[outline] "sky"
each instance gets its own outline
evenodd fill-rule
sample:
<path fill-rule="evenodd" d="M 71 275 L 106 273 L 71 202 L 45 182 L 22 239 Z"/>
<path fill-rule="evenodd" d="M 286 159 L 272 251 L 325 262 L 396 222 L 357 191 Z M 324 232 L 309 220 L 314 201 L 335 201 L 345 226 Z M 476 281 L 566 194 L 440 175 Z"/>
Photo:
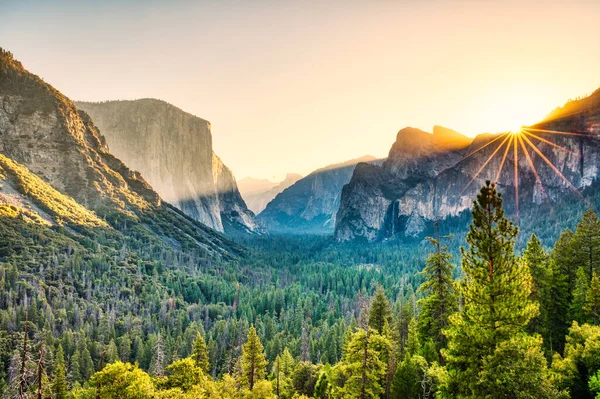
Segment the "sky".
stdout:
<path fill-rule="evenodd" d="M 250 0 L 162 1 L 144 0 L 66 1 L 0 0 L 0 46 L 12 52 L 26 67 L 72 99 L 90 101 L 152 97 L 162 99 L 211 122 L 214 150 L 239 179 L 248 176 L 278 180 L 290 172 L 305 174 L 323 166 L 366 155 L 386 157 L 399 129 L 410 125 L 430 132 L 436 123 L 473 136 L 479 133 L 506 131 L 537 121 L 566 100 L 591 93 L 600 86 L 600 53 L 598 49 L 600 0 L 549 1 L 385 0 Z"/>

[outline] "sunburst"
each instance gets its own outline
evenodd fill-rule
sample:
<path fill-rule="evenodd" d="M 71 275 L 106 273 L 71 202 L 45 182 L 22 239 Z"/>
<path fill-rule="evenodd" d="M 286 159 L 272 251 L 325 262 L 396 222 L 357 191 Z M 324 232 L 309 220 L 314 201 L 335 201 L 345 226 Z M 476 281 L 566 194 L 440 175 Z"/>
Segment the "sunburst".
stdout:
<path fill-rule="evenodd" d="M 535 152 L 554 173 L 574 192 L 585 200 L 581 193 L 564 175 L 537 146 L 532 140 L 545 144 L 576 157 L 580 157 L 579 154 L 550 140 L 552 137 L 563 136 L 568 138 L 591 137 L 588 132 L 571 132 L 536 128 L 532 127 L 521 126 L 507 133 L 500 134 L 492 140 L 467 154 L 463 160 L 468 158 L 496 142 L 500 141 L 491 154 L 483 163 L 461 192 L 461 195 L 476 179 L 497 154 L 502 154 L 499 166 L 495 176 L 495 183 L 499 182 L 508 155 L 512 149 L 513 163 L 513 184 L 515 191 L 515 206 L 517 223 L 519 219 L 519 150 L 523 153 L 529 168 L 535 177 L 536 184 L 539 188 L 541 193 L 553 210 L 549 197 L 545 189 L 541 178 L 533 162 L 530 151 Z"/>

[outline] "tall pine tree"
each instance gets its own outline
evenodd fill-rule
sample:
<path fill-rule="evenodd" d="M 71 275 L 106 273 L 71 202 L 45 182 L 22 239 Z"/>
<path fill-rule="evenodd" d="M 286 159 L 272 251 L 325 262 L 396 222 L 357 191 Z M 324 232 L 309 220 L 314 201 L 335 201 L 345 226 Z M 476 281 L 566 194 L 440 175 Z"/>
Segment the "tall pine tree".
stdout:
<path fill-rule="evenodd" d="M 459 289 L 464 301 L 462 311 L 451 316 L 448 331 L 448 348 L 443 351 L 447 360 L 446 370 L 447 374 L 441 387 L 443 394 L 451 397 L 463 398 L 548 397 L 554 392 L 549 382 L 546 362 L 540 349 L 540 342 L 524 334 L 525 327 L 538 312 L 538 306 L 531 299 L 532 278 L 526 265 L 514 255 L 514 243 L 519 230 L 504 215 L 501 196 L 496 190 L 495 186 L 488 181 L 480 191 L 472 210 L 473 221 L 467 237 L 468 249 L 461 248 L 462 258 L 462 267 L 465 278 Z M 527 370 L 527 375 L 516 379 L 510 374 L 514 369 Z M 491 377 L 482 379 L 482 375 Z"/>
<path fill-rule="evenodd" d="M 541 334 L 545 340 L 550 340 L 550 332 L 549 311 L 552 305 L 551 288 L 551 282 L 552 272 L 550 268 L 549 258 L 542 247 L 541 242 L 533 233 L 523 253 L 523 260 L 528 268 L 533 280 L 531 299 L 539 304 L 539 315 L 531 320 L 529 327 L 529 332 Z"/>
<path fill-rule="evenodd" d="M 384 291 L 383 287 L 380 285 L 378 285 L 375 294 L 374 298 L 371 304 L 369 315 L 368 323 L 369 327 L 373 328 L 378 334 L 382 334 L 384 329 L 385 325 L 391 323 L 391 312 L 390 305 Z"/>
<path fill-rule="evenodd" d="M 198 367 L 200 367 L 204 373 L 208 374 L 210 369 L 207 347 L 204 339 L 201 333 L 198 332 L 195 340 L 193 346 L 193 350 L 192 357 Z"/>
<path fill-rule="evenodd" d="M 425 280 L 417 291 L 427 295 L 419 301 L 421 308 L 419 319 L 419 331 L 423 342 L 431 340 L 435 343 L 438 350 L 446 346 L 446 339 L 443 331 L 448 325 L 448 317 L 458 309 L 458 298 L 455 291 L 452 276 L 454 266 L 451 261 L 453 256 L 448 252 L 447 247 L 440 242 L 441 236 L 436 238 L 428 237 L 428 239 L 436 251 L 428 256 L 426 266 L 422 272 Z"/>
<path fill-rule="evenodd" d="M 248 333 L 247 342 L 243 345 L 241 361 L 241 382 L 243 386 L 251 390 L 252 390 L 257 382 L 265 378 L 267 361 L 264 354 L 264 348 L 257 335 L 255 327 L 251 326 Z"/>

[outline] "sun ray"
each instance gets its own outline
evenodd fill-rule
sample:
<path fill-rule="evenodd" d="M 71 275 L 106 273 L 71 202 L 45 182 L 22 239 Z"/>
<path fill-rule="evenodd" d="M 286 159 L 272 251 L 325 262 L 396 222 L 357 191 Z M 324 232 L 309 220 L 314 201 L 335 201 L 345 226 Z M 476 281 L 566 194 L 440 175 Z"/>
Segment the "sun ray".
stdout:
<path fill-rule="evenodd" d="M 543 142 L 568 152 L 578 157 L 580 156 L 579 154 L 564 147 L 550 141 L 530 132 L 523 130 L 523 133 L 527 135 L 535 138 Z"/>
<path fill-rule="evenodd" d="M 541 180 L 538 174 L 533 162 L 525 145 L 522 137 L 520 137 L 524 135 L 519 135 L 518 138 L 522 149 L 526 157 L 528 163 L 535 177 L 536 181 L 539 186 L 542 193 L 550 205 L 551 209 L 553 210 L 549 196 L 546 193 Z"/>
<path fill-rule="evenodd" d="M 585 199 L 579 190 L 567 179 L 558 169 L 530 140 L 527 136 L 523 136 L 524 139 L 529 145 L 548 165 L 566 184 L 582 198 Z"/>
<path fill-rule="evenodd" d="M 511 136 L 512 135 L 507 135 L 506 137 L 498 146 L 493 152 L 481 166 L 469 182 L 463 189 L 460 194 L 462 194 L 473 182 L 485 167 L 493 158 Z"/>
<path fill-rule="evenodd" d="M 519 193 L 518 160 L 518 155 L 517 140 L 513 138 L 514 158 L 514 173 L 515 195 L 516 213 L 516 217 L 517 225 L 519 222 Z"/>
<path fill-rule="evenodd" d="M 461 161 L 466 159 L 488 146 L 497 141 L 503 137 L 507 135 L 509 135 L 509 133 L 504 133 L 499 136 L 482 146 L 465 156 Z"/>
<path fill-rule="evenodd" d="M 591 137 L 589 136 L 591 135 L 582 133 L 566 132 L 553 130 L 541 129 L 532 128 L 528 127 L 529 128 L 525 128 L 522 130 L 544 133 L 562 135 L 572 136 L 576 136 Z"/>
<path fill-rule="evenodd" d="M 514 141 L 514 135 L 510 135 L 510 140 L 506 145 L 504 153 L 495 179 L 496 183 L 500 181 L 499 180 L 503 166 L 507 157 L 507 155 L 511 147 L 512 141 L 513 139 Z"/>

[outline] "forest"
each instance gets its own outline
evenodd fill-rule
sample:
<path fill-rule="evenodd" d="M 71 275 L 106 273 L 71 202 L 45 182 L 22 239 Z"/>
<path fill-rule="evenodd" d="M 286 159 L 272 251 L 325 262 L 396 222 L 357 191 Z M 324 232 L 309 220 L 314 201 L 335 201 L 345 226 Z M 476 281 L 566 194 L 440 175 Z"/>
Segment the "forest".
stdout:
<path fill-rule="evenodd" d="M 504 215 L 502 195 L 488 182 L 474 201 L 470 229 L 461 240 L 443 231 L 419 243 L 386 243 L 352 246 L 333 243 L 325 237 L 273 237 L 240 243 L 245 249 L 237 259 L 209 260 L 205 254 L 187 254 L 149 245 L 141 235 L 135 240 L 95 234 L 94 239 L 61 227 L 49 228 L 14 215 L 5 205 L 0 211 L 0 388 L 5 398 L 323 398 L 600 398 L 600 222 L 592 209 L 584 213 L 575 230 L 564 230 L 551 248 L 535 235 L 526 238 L 524 248 L 518 248 L 519 228 Z"/>

